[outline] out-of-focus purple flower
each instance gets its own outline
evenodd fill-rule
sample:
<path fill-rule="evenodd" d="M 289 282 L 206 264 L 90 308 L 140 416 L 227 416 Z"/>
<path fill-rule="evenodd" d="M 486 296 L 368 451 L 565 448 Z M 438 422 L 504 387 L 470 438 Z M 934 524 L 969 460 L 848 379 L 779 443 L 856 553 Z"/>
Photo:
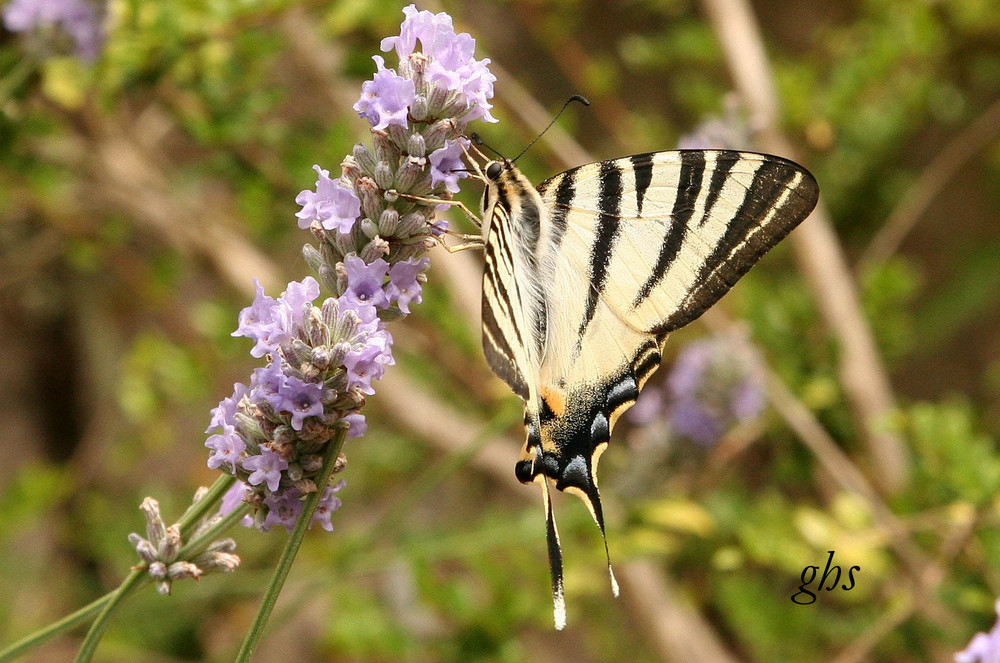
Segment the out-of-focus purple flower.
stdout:
<path fill-rule="evenodd" d="M 58 28 L 64 32 L 73 40 L 77 56 L 85 60 L 94 61 L 100 53 L 105 37 L 101 23 L 101 13 L 94 4 L 85 0 L 11 0 L 2 9 L 3 23 L 10 32 L 25 32 Z"/>
<path fill-rule="evenodd" d="M 365 415 L 358 413 L 352 413 L 343 417 L 343 420 L 349 422 L 349 429 L 347 435 L 348 438 L 355 438 L 363 436 L 368 428 Z"/>
<path fill-rule="evenodd" d="M 978 632 L 972 639 L 966 649 L 955 654 L 954 659 L 956 663 L 1000 663 L 1000 619 L 988 633 Z M 994 607 L 1000 616 L 1000 599 Z"/>
<path fill-rule="evenodd" d="M 288 463 L 280 455 L 265 447 L 261 447 L 259 455 L 252 455 L 242 460 L 241 464 L 244 469 L 251 471 L 247 481 L 251 486 L 265 484 L 272 493 L 278 490 L 282 470 L 288 469 Z"/>
<path fill-rule="evenodd" d="M 452 193 L 459 192 L 458 179 L 468 177 L 462 158 L 464 154 L 463 146 L 469 148 L 469 141 L 463 138 L 456 140 L 447 140 L 444 146 L 430 153 L 431 175 L 433 186 L 444 183 L 446 190 Z"/>
<path fill-rule="evenodd" d="M 380 258 L 367 265 L 361 258 L 352 255 L 345 258 L 344 265 L 348 282 L 347 288 L 341 299 L 351 300 L 384 308 L 388 307 L 389 300 L 383 288 L 384 280 L 389 268 L 389 264 Z"/>
<path fill-rule="evenodd" d="M 372 81 L 365 82 L 362 87 L 362 94 L 353 107 L 361 117 L 367 118 L 375 130 L 384 130 L 391 124 L 407 128 L 409 108 L 415 98 L 415 81 L 399 76 L 394 70 L 385 68 L 382 56 L 372 56 L 377 66 L 377 71 Z"/>
<path fill-rule="evenodd" d="M 246 445 L 233 426 L 227 424 L 223 426 L 222 432 L 209 436 L 204 445 L 212 450 L 207 463 L 210 469 L 217 469 L 227 463 L 234 473 L 237 468 L 237 462 Z"/>
<path fill-rule="evenodd" d="M 303 421 L 306 417 L 322 415 L 324 411 L 323 398 L 324 390 L 322 385 L 304 381 L 295 377 L 287 377 L 281 391 L 282 401 L 280 410 L 290 412 L 292 428 L 297 431 L 302 430 Z"/>
<path fill-rule="evenodd" d="M 308 229 L 313 221 L 318 221 L 325 230 L 336 230 L 343 234 L 350 232 L 361 211 L 360 201 L 355 192 L 338 180 L 334 180 L 329 177 L 329 171 L 314 164 L 314 169 L 318 175 L 315 192 L 307 189 L 300 192 L 294 201 L 303 207 L 297 214 L 299 228 Z"/>
<path fill-rule="evenodd" d="M 219 511 L 219 515 L 224 516 L 229 514 L 242 504 L 250 489 L 248 485 L 242 481 L 237 480 L 229 490 L 224 495 L 221 501 Z"/>
<path fill-rule="evenodd" d="M 385 291 L 390 302 L 395 302 L 400 310 L 406 314 L 410 314 L 409 303 L 419 303 L 423 300 L 421 296 L 422 286 L 416 277 L 430 266 L 430 260 L 427 256 L 419 259 L 410 258 L 405 261 L 394 264 L 389 271 L 389 283 L 386 287 Z"/>
<path fill-rule="evenodd" d="M 681 350 L 665 383 L 665 388 L 644 390 L 628 417 L 635 425 L 646 425 L 662 418 L 667 419 L 672 432 L 702 445 L 709 445 L 717 441 L 731 426 L 759 417 L 766 405 L 760 363 L 751 346 L 743 339 L 720 336 L 691 342 Z"/>

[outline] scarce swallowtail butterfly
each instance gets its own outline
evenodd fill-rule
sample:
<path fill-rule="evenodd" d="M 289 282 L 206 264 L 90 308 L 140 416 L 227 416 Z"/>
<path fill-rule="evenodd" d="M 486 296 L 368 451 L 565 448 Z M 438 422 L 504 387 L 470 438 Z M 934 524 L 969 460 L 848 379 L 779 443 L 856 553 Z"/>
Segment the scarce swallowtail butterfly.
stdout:
<path fill-rule="evenodd" d="M 682 150 L 641 154 L 579 166 L 534 186 L 509 159 L 494 160 L 478 171 L 486 186 L 482 202 L 482 243 L 485 253 L 482 302 L 482 342 L 489 366 L 524 401 L 526 440 L 514 472 L 521 482 L 541 484 L 546 521 L 556 629 L 566 625 L 561 550 L 548 486 L 580 496 L 604 535 L 605 528 L 596 472 L 617 418 L 635 402 L 643 385 L 661 362 L 661 351 L 668 334 L 696 319 L 726 293 L 738 279 L 809 214 L 818 201 L 818 184 L 806 169 L 784 158 L 755 153 L 723 150 Z M 614 595 L 619 592 L 609 560 L 608 565 Z"/>

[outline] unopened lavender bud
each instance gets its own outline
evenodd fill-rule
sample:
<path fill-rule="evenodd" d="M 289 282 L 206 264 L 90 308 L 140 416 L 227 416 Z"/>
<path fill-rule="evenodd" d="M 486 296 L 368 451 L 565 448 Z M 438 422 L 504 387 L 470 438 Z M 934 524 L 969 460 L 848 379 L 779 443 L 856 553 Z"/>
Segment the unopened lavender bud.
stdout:
<path fill-rule="evenodd" d="M 256 446 L 267 438 L 258 420 L 241 412 L 236 412 L 234 416 L 237 431 L 242 439 L 249 445 Z M 255 448 L 251 450 L 255 451 Z"/>
<path fill-rule="evenodd" d="M 308 455 L 305 455 L 300 458 L 300 463 L 304 471 L 309 474 L 314 474 L 319 471 L 322 467 L 323 460 L 321 455 L 316 454 L 312 454 Z"/>
<path fill-rule="evenodd" d="M 365 174 L 360 168 L 358 163 L 354 157 L 347 155 L 341 163 L 342 172 L 342 176 L 346 182 L 352 184 Z"/>
<path fill-rule="evenodd" d="M 414 162 L 412 157 L 403 164 L 397 172 L 394 186 L 397 191 L 412 193 L 421 179 L 426 177 L 427 171 L 424 169 L 422 164 Z"/>
<path fill-rule="evenodd" d="M 286 470 L 287 477 L 294 482 L 301 480 L 304 475 L 304 470 L 299 464 L 295 463 L 291 463 Z"/>
<path fill-rule="evenodd" d="M 272 433 L 270 445 L 273 451 L 280 453 L 280 450 L 293 446 L 298 433 L 292 428 L 284 424 L 279 424 L 274 429 Z"/>
<path fill-rule="evenodd" d="M 140 509 L 144 512 L 147 522 L 146 530 L 147 532 L 147 538 L 154 546 L 158 546 L 165 535 L 166 527 L 163 521 L 160 513 L 158 501 L 151 497 L 145 497 L 140 505 Z"/>
<path fill-rule="evenodd" d="M 304 259 L 312 270 L 318 272 L 323 264 L 323 259 L 321 251 L 316 249 L 315 247 L 308 243 L 303 246 L 302 252 Z"/>
<path fill-rule="evenodd" d="M 134 533 L 131 533 L 127 536 L 129 541 L 135 549 L 140 559 L 147 565 L 153 563 L 157 558 L 157 550 L 149 541 Z"/>
<path fill-rule="evenodd" d="M 373 129 L 372 131 L 374 151 L 374 155 L 377 161 L 384 161 L 388 163 L 397 163 L 401 154 L 400 148 L 396 146 L 387 132 Z"/>
<path fill-rule="evenodd" d="M 400 125 L 394 124 L 390 124 L 387 128 L 388 133 L 390 138 L 398 149 L 404 150 L 411 134 L 409 129 Z"/>
<path fill-rule="evenodd" d="M 323 345 L 312 348 L 310 356 L 310 363 L 315 367 L 321 371 L 326 370 L 330 365 L 330 351 L 328 347 Z"/>
<path fill-rule="evenodd" d="M 164 580 L 167 576 L 167 565 L 160 561 L 155 561 L 149 564 L 147 571 L 150 576 L 156 580 Z"/>
<path fill-rule="evenodd" d="M 366 174 L 370 176 L 374 175 L 375 168 L 377 161 L 371 151 L 365 146 L 359 143 L 354 146 L 353 155 L 355 161 L 361 170 Z"/>
<path fill-rule="evenodd" d="M 241 560 L 237 555 L 227 552 L 213 552 L 198 556 L 195 560 L 204 573 L 215 572 L 230 572 L 238 568 Z"/>
<path fill-rule="evenodd" d="M 363 215 L 369 218 L 379 218 L 381 211 L 385 209 L 385 204 L 382 195 L 383 191 L 378 186 L 374 179 L 367 177 L 363 177 L 358 182 L 357 187 L 357 191 L 360 198 Z"/>
<path fill-rule="evenodd" d="M 334 298 L 328 298 L 322 303 L 321 310 L 324 323 L 327 327 L 332 328 L 336 326 L 336 323 L 339 316 L 340 308 L 339 302 Z"/>
<path fill-rule="evenodd" d="M 426 143 L 424 138 L 420 133 L 415 133 L 410 136 L 407 143 L 407 151 L 410 157 L 425 157 L 427 153 L 426 148 Z"/>
<path fill-rule="evenodd" d="M 340 341 L 332 346 L 330 350 L 329 366 L 339 366 L 343 364 L 348 352 L 351 350 L 351 344 L 345 341 Z"/>
<path fill-rule="evenodd" d="M 401 218 L 397 236 L 409 237 L 424 231 L 427 225 L 426 217 L 416 212 L 411 212 Z"/>
<path fill-rule="evenodd" d="M 227 537 L 226 538 L 215 540 L 205 549 L 205 553 L 209 554 L 222 552 L 223 553 L 234 553 L 237 547 L 236 541 L 233 538 Z"/>
<path fill-rule="evenodd" d="M 394 173 L 390 165 L 384 161 L 380 161 L 376 166 L 374 177 L 375 182 L 381 189 L 386 190 L 391 189 L 393 185 Z"/>
<path fill-rule="evenodd" d="M 345 341 L 353 338 L 357 333 L 361 323 L 359 316 L 354 310 L 345 310 L 339 318 L 333 332 L 333 337 Z"/>
<path fill-rule="evenodd" d="M 180 529 L 175 524 L 167 528 L 164 536 L 159 543 L 157 547 L 158 558 L 163 561 L 168 562 L 175 560 L 180 549 L 181 545 Z"/>
<path fill-rule="evenodd" d="M 347 464 L 347 459 L 346 454 L 340 453 L 334 463 L 332 471 L 334 473 L 338 473 L 342 471 L 346 468 Z"/>
<path fill-rule="evenodd" d="M 335 260 L 327 261 L 326 264 L 330 265 L 334 265 L 342 260 L 347 254 L 355 252 L 356 237 L 357 233 L 354 229 L 349 233 L 336 233 L 331 242 L 331 253 L 340 254 Z"/>
<path fill-rule="evenodd" d="M 413 102 L 410 107 L 410 114 L 413 119 L 418 122 L 422 122 L 428 118 L 429 104 L 426 95 L 422 94 L 417 94 L 415 97 Z"/>
<path fill-rule="evenodd" d="M 320 244 L 319 249 L 322 264 L 333 266 L 343 258 L 343 254 L 340 254 L 332 242 L 328 240 Z M 346 234 L 337 232 L 335 236 Z"/>
<path fill-rule="evenodd" d="M 431 152 L 443 146 L 446 139 L 454 137 L 458 133 L 455 122 L 449 118 L 438 120 L 438 121 L 430 125 L 423 133 L 427 151 Z"/>
<path fill-rule="evenodd" d="M 290 350 L 286 358 L 289 364 L 296 367 L 300 367 L 304 364 L 310 363 L 312 347 L 300 339 L 293 339 L 291 343 L 286 347 Z"/>
<path fill-rule="evenodd" d="M 171 580 L 179 580 L 191 578 L 197 578 L 201 576 L 202 572 L 200 568 L 192 562 L 182 561 L 171 563 L 167 570 L 167 577 Z"/>
<path fill-rule="evenodd" d="M 348 285 L 348 278 L 346 270 L 342 262 L 336 265 L 337 279 L 337 288 L 333 291 L 341 293 L 346 292 Z"/>
<path fill-rule="evenodd" d="M 316 486 L 315 482 L 311 479 L 307 478 L 303 478 L 298 481 L 294 482 L 295 487 L 299 489 L 303 494 L 308 494 L 316 491 Z"/>
<path fill-rule="evenodd" d="M 400 217 L 398 211 L 392 208 L 388 208 L 381 215 L 378 222 L 379 235 L 390 237 L 394 235 L 399 227 Z"/>
<path fill-rule="evenodd" d="M 360 223 L 360 227 L 362 232 L 368 239 L 372 239 L 378 235 L 379 229 L 377 225 L 369 218 L 363 218 Z M 365 262 L 371 262 L 367 258 Z"/>
<path fill-rule="evenodd" d="M 382 238 L 376 235 L 359 253 L 359 257 L 367 263 L 371 263 L 378 259 L 387 255 L 389 250 L 389 243 Z"/>

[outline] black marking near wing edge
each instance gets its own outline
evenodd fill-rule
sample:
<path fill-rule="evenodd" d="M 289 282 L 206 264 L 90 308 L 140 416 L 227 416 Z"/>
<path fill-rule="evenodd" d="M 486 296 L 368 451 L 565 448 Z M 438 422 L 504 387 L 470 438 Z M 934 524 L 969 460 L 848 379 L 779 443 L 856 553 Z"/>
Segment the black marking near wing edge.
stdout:
<path fill-rule="evenodd" d="M 674 314 L 662 324 L 652 329 L 650 333 L 668 333 L 693 321 L 722 297 L 766 253 L 782 239 L 810 213 L 818 200 L 818 186 L 810 173 L 796 164 L 777 157 L 769 157 L 757 169 L 745 197 L 722 237 L 704 263 L 696 280 L 696 285 L 687 295 Z M 766 232 L 760 225 L 771 215 Z M 791 186 L 797 176 L 802 176 L 795 186 Z M 734 153 L 736 162 L 742 157 Z"/>
<path fill-rule="evenodd" d="M 579 329 L 578 336 L 582 339 L 585 331 L 596 311 L 596 306 L 606 284 L 607 269 L 620 227 L 620 208 L 622 192 L 622 171 L 613 161 L 600 162 L 598 202 L 599 213 L 597 233 L 590 253 L 590 285 L 584 317 Z"/>
<path fill-rule="evenodd" d="M 643 204 L 646 192 L 652 180 L 652 169 L 653 171 L 652 153 L 641 154 L 633 155 L 630 159 L 633 169 L 635 181 L 636 204 L 637 216 L 641 217 Z"/>
<path fill-rule="evenodd" d="M 544 193 L 552 182 L 557 181 L 555 193 L 555 204 L 550 208 L 551 236 L 551 245 L 554 250 L 560 246 L 568 226 L 567 215 L 575 197 L 575 184 L 577 169 L 573 169 L 541 184 L 537 188 L 540 194 Z"/>
<path fill-rule="evenodd" d="M 640 305 L 663 279 L 667 270 L 676 258 L 683 244 L 688 224 L 695 208 L 695 204 L 700 193 L 705 167 L 705 155 L 703 151 L 690 150 L 681 152 L 681 164 L 677 189 L 677 196 L 674 201 L 669 225 L 652 272 L 640 289 L 632 303 L 633 308 Z"/>

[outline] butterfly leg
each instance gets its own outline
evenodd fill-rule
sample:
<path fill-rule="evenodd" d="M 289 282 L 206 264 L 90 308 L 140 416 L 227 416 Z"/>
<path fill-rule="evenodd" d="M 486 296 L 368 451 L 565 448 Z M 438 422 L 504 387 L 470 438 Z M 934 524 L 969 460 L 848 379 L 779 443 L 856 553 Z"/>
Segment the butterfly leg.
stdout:
<path fill-rule="evenodd" d="M 399 194 L 399 197 L 416 202 L 431 205 L 448 205 L 456 207 L 474 223 L 477 227 L 481 228 L 483 224 L 482 219 L 470 209 L 464 202 L 457 200 L 448 200 L 418 196 L 407 194 Z"/>

